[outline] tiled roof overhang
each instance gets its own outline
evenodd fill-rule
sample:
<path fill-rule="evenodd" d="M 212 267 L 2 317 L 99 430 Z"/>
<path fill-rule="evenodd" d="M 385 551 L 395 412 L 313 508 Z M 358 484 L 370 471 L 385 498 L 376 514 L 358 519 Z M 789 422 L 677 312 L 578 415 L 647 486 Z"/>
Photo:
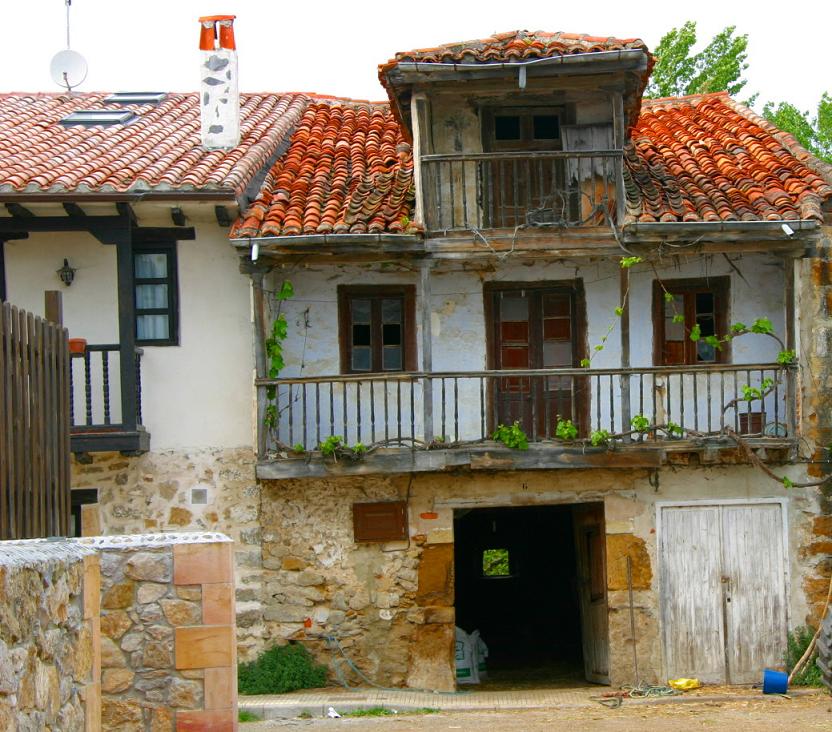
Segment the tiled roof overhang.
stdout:
<path fill-rule="evenodd" d="M 638 105 L 655 61 L 642 40 L 637 38 L 623 39 L 557 32 L 518 30 L 494 35 L 487 38 L 446 44 L 437 47 L 397 53 L 392 59 L 378 67 L 379 80 L 387 91 L 394 113 L 405 128 L 408 136 L 409 110 L 402 107 L 402 97 L 409 84 L 397 78 L 403 70 L 417 70 L 425 73 L 450 69 L 462 72 L 468 70 L 480 72 L 492 69 L 496 71 L 515 66 L 549 64 L 553 66 L 606 61 L 636 62 L 639 73 L 638 88 L 630 95 L 630 102 L 626 111 L 629 119 L 634 120 L 638 115 Z"/>
<path fill-rule="evenodd" d="M 625 152 L 626 224 L 702 222 L 823 221 L 821 203 L 832 196 L 832 167 L 809 154 L 794 139 L 724 93 L 719 93 L 644 101 L 641 114 Z"/>
<path fill-rule="evenodd" d="M 257 197 L 234 225 L 230 235 L 232 239 L 306 235 L 328 235 L 395 234 L 412 233 L 411 218 L 413 214 L 413 162 L 410 146 L 404 140 L 401 127 L 392 115 L 388 105 L 335 99 L 319 99 L 309 105 L 292 137 L 287 152 L 277 160 L 268 173 Z"/>

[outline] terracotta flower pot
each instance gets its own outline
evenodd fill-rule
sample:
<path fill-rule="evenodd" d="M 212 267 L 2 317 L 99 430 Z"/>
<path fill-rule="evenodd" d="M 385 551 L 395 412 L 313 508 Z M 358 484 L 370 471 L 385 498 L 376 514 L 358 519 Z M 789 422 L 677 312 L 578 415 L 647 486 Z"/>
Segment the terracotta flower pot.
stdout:
<path fill-rule="evenodd" d="M 86 352 L 87 344 L 86 339 L 82 338 L 70 338 L 68 342 L 69 346 L 69 350 L 70 354 L 75 355 L 82 355 Z"/>

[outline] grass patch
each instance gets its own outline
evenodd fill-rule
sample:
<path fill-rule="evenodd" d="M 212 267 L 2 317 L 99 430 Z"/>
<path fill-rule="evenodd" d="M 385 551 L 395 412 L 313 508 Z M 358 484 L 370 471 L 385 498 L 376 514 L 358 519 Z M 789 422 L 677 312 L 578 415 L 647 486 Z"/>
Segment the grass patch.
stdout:
<path fill-rule="evenodd" d="M 254 722 L 261 721 L 260 717 L 256 714 L 252 712 L 245 710 L 239 710 L 238 715 L 238 722 Z"/>
<path fill-rule="evenodd" d="M 424 715 L 438 713 L 439 709 L 429 708 L 423 708 L 408 710 L 397 711 L 384 707 L 371 707 L 373 708 L 355 710 L 342 714 L 342 717 L 379 717 L 392 716 L 415 715 Z"/>
<path fill-rule="evenodd" d="M 264 652 L 254 661 L 240 665 L 238 669 L 238 692 L 245 695 L 285 693 L 305 688 L 320 688 L 326 685 L 327 675 L 325 666 L 316 663 L 306 648 L 300 644 L 291 644 L 283 646 L 276 646 Z"/>
<path fill-rule="evenodd" d="M 788 634 L 785 661 L 786 668 L 790 672 L 802 656 L 814 636 L 815 630 L 812 626 L 800 626 Z M 823 685 L 821 672 L 816 663 L 817 652 L 815 651 L 805 665 L 802 671 L 796 675 L 792 682 L 791 686 L 798 686 L 819 687 Z"/>

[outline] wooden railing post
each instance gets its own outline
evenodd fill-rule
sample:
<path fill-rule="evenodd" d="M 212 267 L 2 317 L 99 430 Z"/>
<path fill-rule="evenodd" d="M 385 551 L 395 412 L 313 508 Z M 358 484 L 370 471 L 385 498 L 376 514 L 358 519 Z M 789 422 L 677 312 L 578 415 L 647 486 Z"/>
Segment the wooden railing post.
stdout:
<path fill-rule="evenodd" d="M 432 366 L 432 335 L 431 312 L 431 263 L 426 260 L 421 263 L 420 272 L 422 347 L 422 370 L 425 374 L 423 378 L 423 438 L 426 445 L 431 443 L 434 439 L 433 428 L 433 386 L 431 378 Z"/>
<path fill-rule="evenodd" d="M 620 318 L 620 334 L 621 368 L 630 369 L 630 332 L 629 309 L 629 297 L 630 275 L 628 267 L 621 267 L 620 272 L 619 286 L 620 292 L 620 302 L 623 309 Z M 631 424 L 630 377 L 627 372 L 619 376 L 620 382 L 622 432 L 629 431 Z M 625 441 L 630 442 L 630 436 L 626 436 Z"/>
<path fill-rule="evenodd" d="M 59 325 L 63 325 L 62 296 L 61 291 L 47 290 L 44 294 L 45 307 L 44 311 L 46 320 Z"/>

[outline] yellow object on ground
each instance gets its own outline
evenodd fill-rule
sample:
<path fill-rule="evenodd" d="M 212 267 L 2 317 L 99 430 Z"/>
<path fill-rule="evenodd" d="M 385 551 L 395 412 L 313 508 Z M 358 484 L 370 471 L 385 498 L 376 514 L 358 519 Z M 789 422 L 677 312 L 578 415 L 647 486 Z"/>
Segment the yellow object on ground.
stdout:
<path fill-rule="evenodd" d="M 679 678 L 679 679 L 668 680 L 668 685 L 673 688 L 681 691 L 685 691 L 700 688 L 702 683 L 698 679 L 688 678 Z"/>

